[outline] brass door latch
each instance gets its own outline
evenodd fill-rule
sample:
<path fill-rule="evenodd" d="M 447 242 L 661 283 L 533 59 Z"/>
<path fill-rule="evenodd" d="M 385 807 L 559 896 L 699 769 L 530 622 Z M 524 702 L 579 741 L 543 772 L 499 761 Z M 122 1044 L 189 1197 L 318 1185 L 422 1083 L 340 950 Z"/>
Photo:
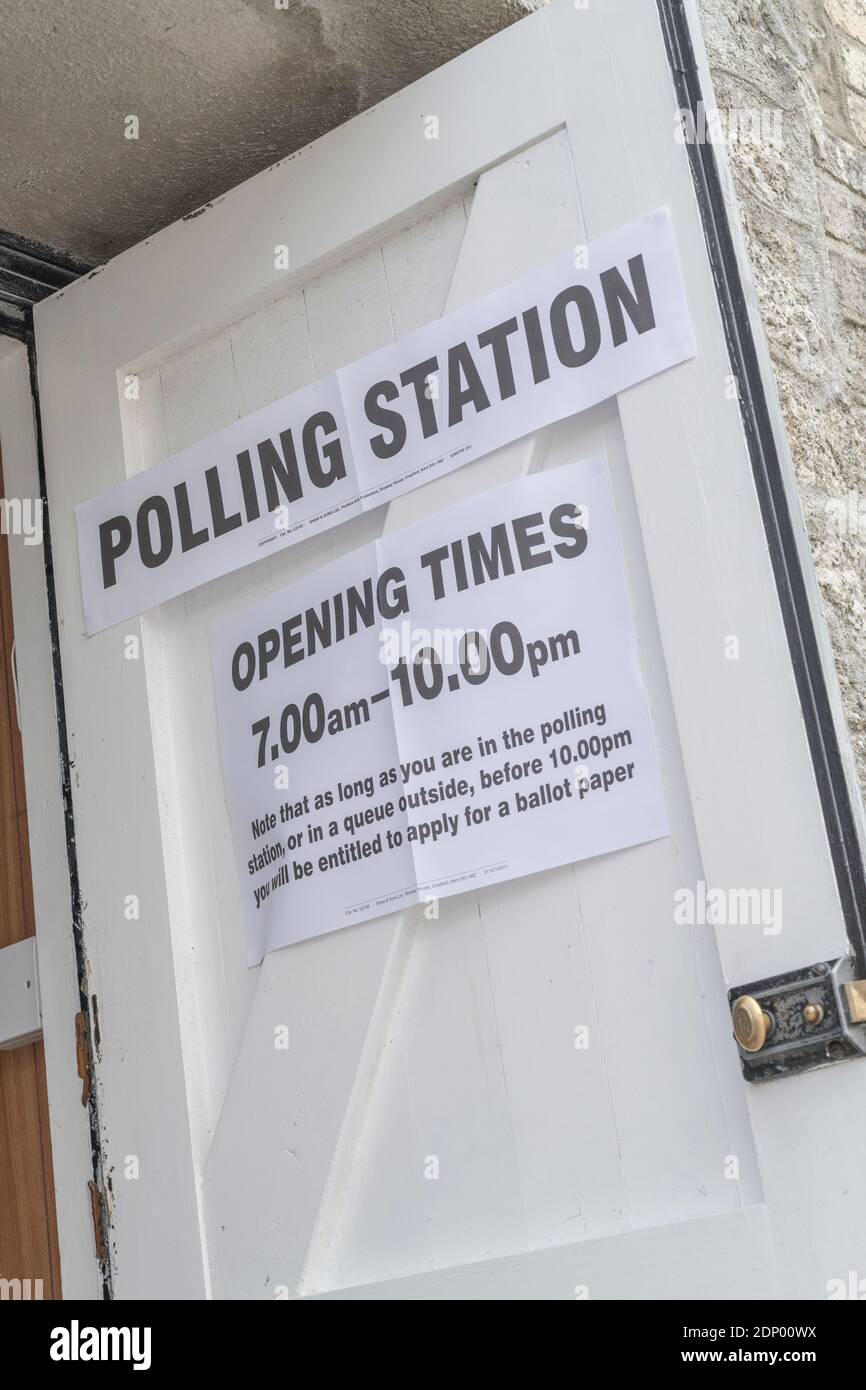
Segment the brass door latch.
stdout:
<path fill-rule="evenodd" d="M 842 958 L 752 983 L 729 992 L 733 1030 L 739 1048 L 744 1075 L 749 1081 L 763 1081 L 823 1066 L 866 1053 L 866 980 L 843 979 L 851 970 L 849 960 Z"/>
<path fill-rule="evenodd" d="M 773 1016 L 765 1010 L 753 995 L 743 995 L 735 1000 L 732 1009 L 734 1035 L 741 1048 L 749 1052 L 757 1052 L 763 1047 L 767 1037 L 772 1032 L 774 1025 Z"/>

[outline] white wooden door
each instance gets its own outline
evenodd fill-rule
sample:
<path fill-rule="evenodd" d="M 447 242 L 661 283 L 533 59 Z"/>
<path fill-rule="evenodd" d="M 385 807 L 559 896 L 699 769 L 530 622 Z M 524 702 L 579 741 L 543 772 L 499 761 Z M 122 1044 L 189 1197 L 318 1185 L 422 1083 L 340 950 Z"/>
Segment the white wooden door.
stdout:
<path fill-rule="evenodd" d="M 846 929 L 740 414 L 686 148 L 673 138 L 675 95 L 656 6 L 627 0 L 557 1 L 37 307 L 37 344 L 85 949 L 99 1022 L 96 1068 L 113 1293 L 120 1297 L 824 1297 L 827 1281 L 863 1264 L 866 1067 L 854 1062 L 754 1088 L 744 1084 L 730 1027 L 727 988 L 846 954 Z M 218 749 L 207 631 L 217 621 L 387 530 L 497 483 L 601 451 L 611 474 L 642 663 L 672 822 L 668 839 L 445 901 L 438 922 L 410 910 L 274 952 L 248 971 Z M 124 477 L 561 253 L 663 204 L 671 210 L 699 350 L 696 358 L 367 515 L 90 638 L 84 637 L 73 507 Z M 674 893 L 697 884 L 782 890 L 783 930 L 677 925 Z M 289 1051 L 273 1046 L 279 1024 L 289 1025 Z M 275 269 L 277 246 L 289 247 L 290 270 Z"/>

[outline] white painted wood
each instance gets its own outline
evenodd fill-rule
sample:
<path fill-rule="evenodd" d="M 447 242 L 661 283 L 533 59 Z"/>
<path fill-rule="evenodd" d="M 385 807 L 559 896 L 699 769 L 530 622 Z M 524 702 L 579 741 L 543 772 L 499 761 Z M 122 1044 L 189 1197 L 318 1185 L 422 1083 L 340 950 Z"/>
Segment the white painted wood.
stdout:
<path fill-rule="evenodd" d="M 855 1261 L 849 1117 L 843 1107 L 861 1075 L 854 1066 L 765 1088 L 746 1099 L 727 1016 L 726 985 L 840 952 L 844 932 L 737 408 L 724 395 L 725 351 L 685 152 L 671 138 L 670 81 L 654 7 L 599 0 L 585 11 L 561 0 L 310 147 L 41 305 L 36 314 L 68 718 L 77 778 L 74 799 L 91 990 L 98 995 L 104 1047 L 98 1065 L 106 1160 L 113 1169 L 115 1286 L 121 1297 L 269 1296 L 572 1297 L 578 1283 L 620 1296 L 822 1295 L 834 1259 Z M 600 451 L 610 468 L 642 665 L 671 815 L 669 839 L 447 901 L 435 922 L 416 910 L 301 943 L 246 971 L 235 873 L 220 772 L 207 636 L 210 625 L 380 533 L 508 478 Z M 393 503 L 90 639 L 83 637 L 73 504 L 346 361 L 661 203 L 672 209 L 699 347 L 699 357 L 584 414 L 514 443 Z M 782 887 L 783 932 L 676 925 L 673 894 L 703 878 L 716 887 Z M 439 115 L 440 140 L 424 140 L 423 115 Z M 740 661 L 725 662 L 723 639 L 740 636 Z M 291 270 L 275 270 L 274 246 L 289 245 Z M 128 1154 L 141 1160 L 136 1182 L 121 1175 Z M 273 1045 L 281 1024 L 289 1028 L 289 1050 Z M 590 1047 L 575 1048 L 575 1030 L 586 1026 Z"/>
<path fill-rule="evenodd" d="M 266 1113 L 256 1126 L 257 1090 L 248 1086 L 248 1078 L 243 1075 L 233 1078 L 230 1099 L 240 1092 L 241 1123 L 222 1124 L 208 1167 L 207 1185 L 216 1225 L 225 1226 L 228 1219 L 218 1213 L 232 1212 L 234 1225 L 214 1256 L 233 1280 L 227 1289 L 252 1293 L 243 1273 L 255 1260 L 254 1252 L 263 1252 L 268 1241 L 269 1213 L 264 1213 L 253 1192 L 239 1207 L 236 1189 L 236 1134 L 255 1131 L 258 1148 L 264 1156 L 274 1155 L 280 1168 L 284 1167 L 272 1129 L 282 1121 Z M 437 256 L 445 249 L 453 254 L 458 244 L 455 229 L 460 230 L 460 208 L 447 211 L 444 216 L 428 220 L 408 236 L 388 242 L 380 255 L 366 255 L 359 268 L 355 336 L 361 331 L 365 319 L 360 307 L 372 301 L 390 311 L 379 316 L 376 341 L 357 350 L 368 350 L 396 330 L 397 324 L 409 325 L 418 320 L 426 304 L 418 305 L 414 281 L 399 275 L 400 266 L 414 253 L 423 236 L 428 264 L 425 288 L 429 303 L 430 284 L 436 272 Z M 333 1168 L 325 1164 L 320 1178 L 327 1181 L 328 1194 L 323 1203 L 316 1246 L 307 1255 L 305 1285 L 315 1280 L 319 1264 L 325 1257 L 332 1234 L 332 1218 L 346 1179 L 340 1168 L 348 1156 L 354 1162 L 354 1153 L 345 1136 L 335 1152 Z M 478 291 L 479 276 L 497 272 L 491 264 L 490 239 L 498 235 L 499 221 L 487 216 L 487 239 L 471 252 L 468 263 L 462 256 L 446 303 L 449 308 Z M 340 343 L 340 353 L 346 352 L 341 339 L 339 305 L 346 296 L 349 277 L 345 270 L 326 286 L 318 285 L 306 297 L 312 321 L 316 322 L 316 313 L 324 304 L 324 313 L 313 333 L 321 339 L 329 324 L 332 337 Z M 561 138 L 551 150 L 543 146 L 537 163 L 546 171 L 553 159 L 560 173 L 555 183 L 538 174 L 535 163 L 524 158 L 521 165 L 533 168 L 540 183 L 561 190 L 563 168 L 567 174 L 567 150 Z M 561 248 L 556 217 L 550 217 L 551 208 L 541 201 L 536 208 L 535 238 L 552 237 L 550 254 Z M 393 926 L 390 959 L 402 959 L 414 914 L 407 914 L 407 920 Z M 294 1183 L 286 1182 L 280 1204 L 285 1217 L 299 1207 Z M 370 1034 L 377 1036 L 387 1025 L 380 1000 L 376 1015 L 369 1023 Z M 393 271 L 386 284 L 380 283 L 376 297 L 375 280 L 379 263 Z M 354 1002 L 354 970 L 347 973 L 346 1008 Z M 486 1136 L 482 1127 L 477 1139 L 486 1141 L 484 1151 L 475 1155 L 475 1170 L 493 1139 Z M 388 524 L 395 524 L 400 512 L 406 510 L 404 501 L 390 509 Z M 526 453 L 525 445 L 511 452 L 517 469 Z M 283 1284 L 291 1271 L 271 1272 L 267 1277 Z M 477 1108 L 467 1104 L 465 1113 L 478 1121 Z M 439 299 L 439 312 L 446 306 L 444 284 Z M 451 277 L 451 258 L 439 261 Z M 329 370 L 338 363 L 331 356 L 321 370 Z M 310 1225 L 304 1251 L 312 1240 L 314 1227 Z M 508 1120 L 500 1101 L 505 1136 Z M 522 267 L 512 266 L 510 276 L 517 275 Z M 314 1221 L 319 1214 L 318 1203 L 311 1213 Z M 490 1049 L 495 1049 L 495 1038 L 491 1038 Z M 327 1035 L 320 1046 L 327 1048 Z M 511 1205 L 517 1205 L 516 1193 Z"/>
<path fill-rule="evenodd" d="M 637 494 L 664 647 L 690 781 L 715 789 L 693 807 L 708 882 L 721 885 L 785 887 L 785 924 L 778 936 L 729 930 L 719 935 L 731 982 L 793 968 L 843 950 L 844 932 L 839 914 L 825 911 L 836 898 L 828 849 L 813 842 L 818 800 L 758 510 L 742 505 L 754 492 L 737 403 L 724 395 L 730 365 L 720 333 L 702 338 L 698 356 L 679 373 L 667 373 L 649 390 L 635 387 L 620 398 L 621 416 Z M 660 137 L 663 111 L 670 125 L 670 92 L 665 84 L 645 82 L 648 53 L 664 57 L 657 19 L 647 9 L 636 22 L 632 7 L 610 0 L 583 13 L 578 27 L 560 6 L 550 12 L 555 42 L 581 79 L 568 93 L 569 121 L 577 133 L 598 101 L 606 100 L 607 119 L 592 146 L 572 140 L 589 233 L 664 199 L 673 207 L 692 314 L 702 324 L 715 316 L 713 285 L 702 242 L 698 211 L 690 182 L 680 177 L 688 162 L 684 146 Z M 683 567 L 703 566 L 719 599 L 710 624 L 704 593 L 682 584 Z M 727 635 L 740 636 L 740 660 L 725 660 Z M 788 816 L 768 815 L 763 790 L 772 788 L 773 804 L 789 808 Z M 722 445 L 725 467 L 706 468 L 705 457 Z M 616 181 L 601 173 L 614 159 L 624 172 Z M 655 443 L 663 427 L 667 446 L 660 456 Z M 768 685 L 769 669 L 788 672 Z M 745 769 L 756 770 L 748 795 Z"/>
<path fill-rule="evenodd" d="M 0 1049 L 9 1049 L 37 1039 L 41 1034 L 41 1015 L 38 986 L 38 970 L 35 938 L 32 937 L 0 949 Z"/>
<path fill-rule="evenodd" d="M 60 778 L 54 683 L 43 548 L 15 543 L 13 538 L 9 552 L 14 627 L 17 634 L 16 663 L 36 932 L 40 958 L 40 992 L 43 1014 L 43 1040 L 49 1084 L 49 1113 L 62 1284 L 66 1298 L 97 1298 L 101 1296 L 99 1269 L 93 1254 L 93 1231 L 88 1183 L 92 1175 L 88 1117 L 82 1105 L 75 1050 L 75 1016 L 80 1006 L 72 927 L 72 915 Z M 0 336 L 0 440 L 6 496 L 23 498 L 40 496 L 34 414 L 26 350 L 22 344 Z"/>
<path fill-rule="evenodd" d="M 653 385 L 634 387 L 619 402 L 689 786 L 712 788 L 711 795 L 691 797 L 704 880 L 717 886 L 779 888 L 783 895 L 783 930 L 777 935 L 735 927 L 717 929 L 722 967 L 730 986 L 847 953 L 848 945 L 826 842 L 820 828 L 820 809 L 737 408 L 724 389 L 730 368 L 720 331 L 710 332 L 717 311 L 683 147 L 658 135 L 671 120 L 671 93 L 664 83 L 646 83 L 647 64 L 664 60 L 655 15 L 618 0 L 585 11 L 579 33 L 561 5 L 549 13 L 554 43 L 577 80 L 568 89 L 569 124 L 589 234 L 664 198 L 674 213 L 691 312 L 704 328 L 698 358 Z M 783 1291 L 797 1297 L 825 1297 L 827 1281 L 857 1264 L 858 1240 L 851 1223 L 849 1146 L 862 1149 L 866 1125 L 859 1099 L 866 1077 L 857 1068 L 750 1089 L 748 1099 L 774 1234 L 784 1267 Z M 591 153 L 577 138 L 603 98 L 607 115 Z M 737 662 L 723 659 L 726 636 L 740 635 L 742 652 Z M 702 572 L 707 576 L 700 589 L 683 583 L 683 574 Z M 602 170 L 621 167 L 623 176 L 613 181 Z"/>
<path fill-rule="evenodd" d="M 359 1282 L 369 1277 L 370 1262 L 387 1258 L 395 1269 L 405 1269 L 408 1195 L 389 1245 L 370 1219 L 405 1174 L 410 1135 L 395 1139 L 394 1115 L 411 1113 L 416 1147 L 415 1186 L 427 1192 L 414 1202 L 413 1225 L 425 1233 L 412 1258 L 438 1266 L 496 1251 L 502 1239 L 529 1246 L 648 1223 L 673 1210 L 682 1216 L 757 1198 L 760 1190 L 748 1161 L 750 1143 L 741 1092 L 733 1094 L 731 1066 L 716 1067 L 702 997 L 705 985 L 714 987 L 725 1017 L 722 983 L 710 933 L 671 932 L 672 894 L 683 879 L 674 841 L 641 847 L 647 863 L 658 863 L 656 905 L 651 907 L 648 869 L 612 894 L 609 859 L 442 904 L 442 920 L 421 929 L 379 1084 L 388 1098 L 374 1106 L 378 1122 L 349 1182 L 342 1236 L 322 1282 Z M 551 168 L 556 151 L 567 149 L 560 136 L 553 138 L 481 179 L 466 238 L 482 264 L 506 282 L 532 247 L 561 212 L 560 250 L 579 239 L 569 163 Z M 622 456 L 614 410 L 591 412 L 545 447 L 551 465 L 597 448 Z M 679 990 L 693 1018 L 695 1039 L 686 1056 L 678 1056 L 673 1031 L 660 1026 L 657 957 L 668 961 L 664 989 Z M 477 1056 L 476 1070 L 502 1076 L 501 1112 L 472 1106 L 471 1096 L 495 1094 L 490 1080 L 481 1088 L 471 1066 Z M 449 489 L 449 500 L 477 488 L 472 469 L 428 488 Z M 442 1154 L 442 1121 L 449 1114 L 460 1114 L 458 1149 Z M 588 1054 L 575 1053 L 573 1029 L 588 1022 L 597 1042 Z M 642 1050 L 619 1045 L 624 1015 L 642 1030 Z M 743 1155 L 742 1188 L 724 1178 L 725 1157 L 734 1151 Z M 444 1169 L 437 1184 L 422 1181 L 425 1156 L 436 1156 Z M 611 977 L 603 1020 L 599 1026 L 599 969 Z M 597 940 L 595 960 L 580 928 L 585 915 Z M 493 477 L 509 476 L 503 450 L 494 460 Z M 508 1154 L 512 1152 L 512 1200 L 504 1198 Z M 537 162 L 548 178 L 531 183 L 526 172 Z M 660 1098 L 658 1075 L 678 1078 Z M 447 1207 L 436 1204 L 451 1167 Z M 648 950 L 653 915 L 657 923 L 657 951 Z M 424 500 L 408 496 L 400 502 L 417 513 Z M 610 1108 L 611 1087 L 622 1107 L 615 1120 Z M 700 944 L 709 960 L 703 981 L 699 968 Z M 669 768 L 677 754 L 674 736 L 664 761 Z M 520 223 L 503 217 L 516 205 L 522 209 Z M 585 1114 L 593 1114 L 593 1134 L 586 1136 Z M 477 1044 L 484 1028 L 492 1030 L 489 1044 Z M 498 234 L 503 224 L 509 227 L 511 247 Z M 553 982 L 562 999 L 551 1008 Z M 632 962 L 623 981 L 622 954 Z M 455 984 L 466 988 L 453 1005 Z M 475 265 L 464 245 L 465 266 Z"/>
<path fill-rule="evenodd" d="M 450 1300 L 567 1301 L 675 1299 L 706 1300 L 763 1300 L 778 1296 L 775 1272 L 767 1257 L 771 1246 L 765 1208 L 759 1206 L 708 1219 L 685 1221 L 609 1239 L 593 1240 L 372 1284 L 361 1285 L 318 1296 L 318 1300 Z"/>
<path fill-rule="evenodd" d="M 768 1180 L 779 1195 L 773 1206 L 780 1208 L 776 1221 L 780 1250 L 789 1267 L 791 1292 L 808 1298 L 830 1278 L 846 1278 L 849 1268 L 863 1268 L 862 1249 L 857 1232 L 847 1221 L 848 1198 L 859 1182 L 853 1157 L 864 1141 L 861 1123 L 863 1081 L 845 1070 L 823 1086 L 813 1084 L 821 1078 L 805 1077 L 796 1083 L 799 1093 L 796 1103 L 761 1093 L 751 1098 L 756 1124 L 765 1134 L 765 1168 Z M 797 523 L 795 530 L 811 615 L 822 657 L 822 665 L 862 845 L 866 845 L 866 816 L 837 677 L 835 661 L 824 614 L 783 417 L 737 203 L 725 145 L 714 149 L 724 188 L 739 270 L 743 281 L 777 448 L 780 456 L 789 510 Z M 694 0 L 686 0 L 692 37 L 707 109 L 716 106 L 711 76 Z M 807 1183 L 821 1198 L 807 1210 L 799 1209 L 804 1225 L 798 1222 L 798 1194 Z M 808 1135 L 803 1171 L 791 1167 L 787 1159 L 793 1145 L 799 1149 Z M 858 1133 L 847 1135 L 838 1118 L 853 1107 Z M 816 1270 L 803 1269 L 803 1248 L 811 1250 Z M 822 1177 L 830 1169 L 834 1174 L 833 1184 L 825 1188 Z"/>

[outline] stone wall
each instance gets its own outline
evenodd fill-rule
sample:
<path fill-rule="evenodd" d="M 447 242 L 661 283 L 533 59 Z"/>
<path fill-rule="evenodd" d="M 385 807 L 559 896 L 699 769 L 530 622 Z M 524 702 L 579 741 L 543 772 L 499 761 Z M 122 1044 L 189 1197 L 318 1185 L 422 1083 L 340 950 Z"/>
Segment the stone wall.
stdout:
<path fill-rule="evenodd" d="M 788 432 L 861 781 L 866 789 L 866 354 L 866 0 L 699 0 L 719 115 L 730 158 Z"/>

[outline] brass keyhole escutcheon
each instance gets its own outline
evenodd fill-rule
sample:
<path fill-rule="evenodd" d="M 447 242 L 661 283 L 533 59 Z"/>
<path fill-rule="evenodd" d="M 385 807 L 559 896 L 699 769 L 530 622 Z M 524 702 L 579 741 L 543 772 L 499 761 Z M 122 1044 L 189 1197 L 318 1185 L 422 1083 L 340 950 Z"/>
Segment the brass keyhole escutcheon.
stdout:
<path fill-rule="evenodd" d="M 773 1027 L 773 1019 L 753 996 L 743 995 L 734 1002 L 732 1013 L 733 1029 L 736 1040 L 743 1049 L 749 1052 L 760 1051 Z"/>

